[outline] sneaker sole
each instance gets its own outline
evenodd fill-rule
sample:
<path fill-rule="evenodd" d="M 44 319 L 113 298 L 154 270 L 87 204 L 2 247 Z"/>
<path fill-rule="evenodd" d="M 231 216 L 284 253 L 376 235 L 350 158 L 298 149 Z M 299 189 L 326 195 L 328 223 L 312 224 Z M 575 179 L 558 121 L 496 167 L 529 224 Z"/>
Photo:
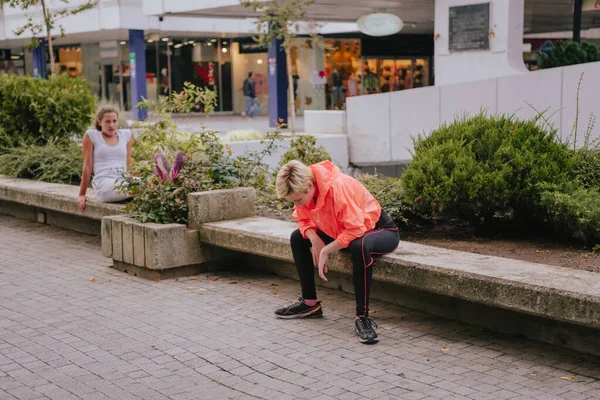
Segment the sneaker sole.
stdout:
<path fill-rule="evenodd" d="M 372 339 L 362 339 L 359 335 L 359 341 L 364 344 L 374 344 L 378 343 L 379 339 L 378 338 Z M 355 332 L 358 336 L 359 334 L 358 332 L 355 328 Z"/>
<path fill-rule="evenodd" d="M 282 315 L 274 314 L 276 318 L 285 319 L 289 319 L 310 318 L 322 318 L 323 316 L 321 309 L 319 309 L 308 312 L 309 313 L 290 315 Z"/>

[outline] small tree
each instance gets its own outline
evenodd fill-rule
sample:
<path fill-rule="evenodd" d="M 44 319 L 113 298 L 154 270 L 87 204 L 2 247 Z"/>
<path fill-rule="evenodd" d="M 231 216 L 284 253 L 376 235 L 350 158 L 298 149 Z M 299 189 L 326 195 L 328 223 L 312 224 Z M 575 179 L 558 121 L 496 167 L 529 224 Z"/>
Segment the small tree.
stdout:
<path fill-rule="evenodd" d="M 289 100 L 291 107 L 291 121 L 290 128 L 293 133 L 295 130 L 295 113 L 291 53 L 291 49 L 293 44 L 293 40 L 300 31 L 300 22 L 305 22 L 311 30 L 315 30 L 317 25 L 309 21 L 306 16 L 306 11 L 309 6 L 316 3 L 316 0 L 287 0 L 283 1 L 277 0 L 241 0 L 241 4 L 245 7 L 251 8 L 260 14 L 256 21 L 258 36 L 254 38 L 261 46 L 269 47 L 274 37 L 282 41 L 281 47 L 285 50 L 286 56 L 286 65 L 288 80 L 288 88 Z M 314 44 L 321 48 L 325 48 L 324 40 L 315 32 L 310 33 Z"/>
<path fill-rule="evenodd" d="M 35 48 L 39 46 L 38 38 L 38 34 L 45 31 L 48 40 L 50 60 L 50 69 L 53 74 L 55 70 L 55 63 L 53 51 L 53 44 L 51 34 L 51 30 L 56 26 L 56 22 L 62 18 L 70 15 L 74 15 L 93 8 L 97 4 L 97 0 L 88 0 L 83 4 L 77 6 L 73 9 L 66 8 L 51 12 L 46 4 L 46 0 L 0 0 L 0 5 L 8 4 L 12 8 L 19 8 L 24 11 L 32 7 L 38 6 L 42 8 L 43 16 L 43 21 L 39 22 L 35 22 L 31 16 L 26 24 L 13 32 L 18 36 L 22 35 L 25 31 L 30 31 L 32 35 L 32 40 L 30 48 Z M 62 25 L 58 25 L 61 33 L 61 37 L 65 36 L 64 30 Z M 59 0 L 68 6 L 70 0 Z"/>

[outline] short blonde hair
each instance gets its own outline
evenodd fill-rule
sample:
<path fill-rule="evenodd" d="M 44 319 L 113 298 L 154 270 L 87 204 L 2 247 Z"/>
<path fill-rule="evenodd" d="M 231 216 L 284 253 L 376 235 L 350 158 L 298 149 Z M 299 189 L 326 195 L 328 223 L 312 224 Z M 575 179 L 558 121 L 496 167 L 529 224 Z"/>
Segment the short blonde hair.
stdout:
<path fill-rule="evenodd" d="M 292 160 L 283 166 L 278 173 L 276 180 L 276 191 L 278 198 L 283 198 L 293 193 L 299 193 L 305 191 L 314 179 L 313 171 L 308 166 L 297 160 Z"/>

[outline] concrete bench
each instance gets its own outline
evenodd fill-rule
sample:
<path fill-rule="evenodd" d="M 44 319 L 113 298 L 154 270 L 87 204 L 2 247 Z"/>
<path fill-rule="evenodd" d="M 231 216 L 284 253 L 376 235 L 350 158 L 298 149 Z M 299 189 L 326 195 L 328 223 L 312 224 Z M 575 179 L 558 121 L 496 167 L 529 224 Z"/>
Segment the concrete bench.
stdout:
<path fill-rule="evenodd" d="M 510 259 L 444 249 L 402 241 L 395 252 L 376 259 L 373 272 L 374 283 L 373 296 L 436 314 L 458 319 L 514 334 L 519 334 L 600 355 L 600 342 L 596 339 L 600 326 L 600 274 Z M 297 227 L 292 223 L 260 217 L 207 223 L 199 228 L 200 239 L 204 243 L 258 256 L 252 266 L 296 278 L 289 242 L 290 233 Z M 350 277 L 352 269 L 349 254 L 337 253 L 330 260 L 330 272 L 334 276 L 329 285 L 352 292 L 351 280 L 337 278 L 335 272 Z"/>
<path fill-rule="evenodd" d="M 318 134 L 322 133 L 333 134 L 346 134 L 346 112 L 341 110 L 304 110 L 304 131 L 308 134 Z"/>
<path fill-rule="evenodd" d="M 116 204 L 100 203 L 95 200 L 95 194 L 93 189 L 87 190 L 88 200 L 84 213 L 79 213 L 77 204 L 78 200 L 79 187 L 74 185 L 60 184 L 18 179 L 11 179 L 0 176 L 0 213 L 28 220 L 35 221 L 89 234 L 100 235 L 100 222 L 103 217 L 107 216 L 125 214 L 124 204 Z"/>

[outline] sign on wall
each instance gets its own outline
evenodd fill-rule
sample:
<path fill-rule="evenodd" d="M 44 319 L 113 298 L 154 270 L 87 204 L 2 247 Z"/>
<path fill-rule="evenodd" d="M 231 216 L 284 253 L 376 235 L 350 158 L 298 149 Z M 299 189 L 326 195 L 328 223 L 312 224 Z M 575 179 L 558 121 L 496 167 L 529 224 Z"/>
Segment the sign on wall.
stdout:
<path fill-rule="evenodd" d="M 119 56 L 119 43 L 116 41 L 107 41 L 105 42 L 101 42 L 99 43 L 100 53 L 100 58 L 102 59 L 113 58 L 118 58 Z"/>
<path fill-rule="evenodd" d="M 489 50 L 490 8 L 490 2 L 487 3 L 449 7 L 449 51 L 456 51 Z"/>

